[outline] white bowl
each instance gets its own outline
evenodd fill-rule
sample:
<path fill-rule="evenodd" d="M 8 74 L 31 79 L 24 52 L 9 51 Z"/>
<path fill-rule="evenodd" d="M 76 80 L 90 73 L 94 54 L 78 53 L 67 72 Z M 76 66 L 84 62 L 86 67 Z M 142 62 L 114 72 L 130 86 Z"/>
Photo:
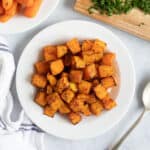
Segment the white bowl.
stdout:
<path fill-rule="evenodd" d="M 111 128 L 119 122 L 127 111 L 133 97 L 134 92 L 135 88 L 135 74 L 133 65 L 127 49 L 124 43 L 116 36 L 109 30 L 99 25 L 90 22 L 84 21 L 72 20 L 74 21 L 67 21 L 63 22 L 50 26 L 43 30 L 34 37 L 29 43 L 22 54 L 18 65 L 16 79 L 16 86 L 19 99 L 22 106 L 29 118 L 39 127 L 46 132 L 54 135 L 60 137 L 73 140 L 77 140 L 82 139 L 94 137 L 101 134 L 105 132 Z M 118 96 L 117 95 L 116 99 L 118 106 L 110 111 L 104 113 L 98 117 L 85 117 L 82 122 L 76 125 L 72 125 L 69 121 L 58 114 L 53 118 L 48 117 L 43 114 L 43 109 L 36 104 L 33 100 L 35 95 L 35 88 L 31 84 L 31 75 L 33 74 L 34 66 L 33 68 L 34 63 L 38 60 L 38 57 L 42 47 L 49 44 L 56 44 L 65 42 L 70 39 L 75 37 L 79 38 L 79 40 L 88 39 L 93 39 L 98 38 L 104 40 L 108 45 L 108 49 L 115 53 L 116 53 L 118 65 L 120 72 L 120 84 Z"/>
<path fill-rule="evenodd" d="M 34 18 L 28 18 L 22 15 L 23 14 L 18 14 L 9 20 L 9 21 L 4 23 L 0 23 L 0 33 L 3 34 L 14 34 L 24 32 L 32 28 L 33 28 L 38 25 L 46 19 L 53 11 L 56 7 L 59 1 L 60 0 L 43 0 L 42 4 L 38 13 Z"/>

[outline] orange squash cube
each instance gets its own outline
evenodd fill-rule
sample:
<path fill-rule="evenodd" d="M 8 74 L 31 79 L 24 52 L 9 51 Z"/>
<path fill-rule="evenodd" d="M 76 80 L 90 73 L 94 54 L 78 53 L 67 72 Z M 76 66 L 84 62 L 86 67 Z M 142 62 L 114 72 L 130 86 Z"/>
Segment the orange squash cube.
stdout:
<path fill-rule="evenodd" d="M 48 103 L 51 107 L 52 108 L 55 110 L 58 110 L 60 108 L 61 104 L 61 99 L 58 93 L 54 92 L 56 93 L 51 93 L 53 94 L 48 95 L 46 99 Z"/>
<path fill-rule="evenodd" d="M 84 101 L 82 99 L 75 97 L 70 103 L 69 105 L 72 111 L 75 112 L 80 112 L 82 108 L 84 105 Z"/>
<path fill-rule="evenodd" d="M 46 93 L 44 92 L 40 92 L 42 91 L 38 92 L 35 98 L 35 102 L 41 106 L 45 106 L 47 104 L 46 97 Z"/>
<path fill-rule="evenodd" d="M 101 78 L 108 77 L 112 76 L 114 73 L 114 68 L 111 66 L 103 65 L 101 65 L 98 67 L 99 75 Z"/>
<path fill-rule="evenodd" d="M 91 112 L 88 104 L 87 104 L 83 106 L 81 110 L 82 113 L 86 116 L 90 116 L 91 114 Z"/>
<path fill-rule="evenodd" d="M 45 76 L 38 74 L 34 74 L 32 77 L 32 84 L 38 88 L 45 88 L 47 83 L 47 80 Z"/>
<path fill-rule="evenodd" d="M 51 106 L 47 105 L 44 109 L 44 114 L 50 117 L 54 117 L 54 116 L 57 111 L 58 110 L 53 109 Z"/>
<path fill-rule="evenodd" d="M 97 102 L 99 100 L 95 97 L 94 93 L 93 95 L 90 95 L 89 98 L 88 98 L 84 101 L 88 104 L 91 104 Z"/>
<path fill-rule="evenodd" d="M 61 73 L 64 69 L 64 65 L 62 60 L 60 59 L 58 59 L 58 60 L 51 62 L 50 67 L 50 69 L 53 75 L 57 75 Z"/>
<path fill-rule="evenodd" d="M 69 89 L 65 90 L 61 95 L 62 99 L 67 103 L 70 103 L 74 97 L 75 95 L 73 91 Z"/>
<path fill-rule="evenodd" d="M 116 106 L 117 105 L 115 101 L 108 96 L 106 96 L 103 100 L 102 98 L 102 103 L 104 107 L 106 110 L 110 110 Z"/>
<path fill-rule="evenodd" d="M 92 85 L 90 82 L 82 80 L 78 85 L 79 93 L 85 94 L 89 94 L 91 89 Z"/>
<path fill-rule="evenodd" d="M 36 63 L 35 64 L 35 68 L 38 74 L 44 74 L 48 73 L 50 69 L 49 68 L 49 63 L 45 61 L 40 61 Z"/>
<path fill-rule="evenodd" d="M 92 49 L 95 53 L 101 53 L 102 52 L 103 53 L 107 45 L 106 44 L 106 43 L 98 39 L 97 38 L 94 42 Z"/>
<path fill-rule="evenodd" d="M 100 84 L 98 85 L 94 88 L 95 95 L 100 99 L 100 100 L 106 97 L 107 93 L 108 94 L 106 89 Z"/>
<path fill-rule="evenodd" d="M 56 85 L 56 89 L 55 90 L 59 93 L 61 94 L 65 89 L 69 88 L 69 82 L 67 77 L 61 77 L 58 81 Z"/>
<path fill-rule="evenodd" d="M 76 125 L 77 124 L 82 120 L 80 119 L 82 119 L 80 114 L 78 113 L 77 113 L 72 112 L 68 114 L 68 117 L 72 124 Z"/>
<path fill-rule="evenodd" d="M 57 46 L 57 57 L 60 58 L 64 56 L 66 53 L 67 55 L 67 47 L 62 45 L 63 46 Z"/>
<path fill-rule="evenodd" d="M 47 79 L 51 86 L 55 86 L 57 82 L 57 81 L 56 77 L 52 75 L 49 73 L 47 75 Z"/>
<path fill-rule="evenodd" d="M 76 83 L 80 83 L 83 77 L 83 72 L 79 70 L 71 70 L 70 75 L 69 76 L 71 81 Z"/>
<path fill-rule="evenodd" d="M 43 48 L 43 54 L 45 61 L 50 61 L 58 59 L 57 58 L 57 50 L 56 46 L 47 46 Z"/>
<path fill-rule="evenodd" d="M 97 73 L 96 65 L 95 64 L 91 64 L 87 66 L 86 67 L 84 70 L 84 79 L 87 80 L 94 79 L 92 78 L 96 77 Z"/>
<path fill-rule="evenodd" d="M 90 109 L 93 114 L 97 116 L 100 115 L 103 109 L 103 107 L 101 103 L 97 101 L 98 102 L 93 103 L 90 105 Z"/>
<path fill-rule="evenodd" d="M 59 109 L 59 113 L 62 114 L 67 114 L 71 112 L 68 106 L 62 101 L 62 103 Z"/>
<path fill-rule="evenodd" d="M 83 40 L 82 47 L 82 51 L 87 51 L 92 50 L 93 42 L 94 41 L 89 40 L 85 40 L 84 42 Z"/>
<path fill-rule="evenodd" d="M 108 88 L 112 88 L 110 87 L 116 86 L 116 85 L 115 81 L 113 77 L 105 77 L 107 78 L 103 78 L 101 81 L 102 86 L 107 89 Z"/>
<path fill-rule="evenodd" d="M 80 57 L 78 56 L 74 56 L 72 61 L 72 65 L 76 67 L 75 68 L 79 69 L 84 68 L 85 68 L 85 64 L 84 60 Z"/>
<path fill-rule="evenodd" d="M 102 64 L 105 65 L 112 66 L 116 56 L 115 55 L 114 53 L 105 53 L 102 59 Z"/>
<path fill-rule="evenodd" d="M 80 44 L 78 40 L 78 39 L 75 38 L 67 42 L 67 45 L 70 51 L 74 54 L 79 53 L 81 50 Z"/>

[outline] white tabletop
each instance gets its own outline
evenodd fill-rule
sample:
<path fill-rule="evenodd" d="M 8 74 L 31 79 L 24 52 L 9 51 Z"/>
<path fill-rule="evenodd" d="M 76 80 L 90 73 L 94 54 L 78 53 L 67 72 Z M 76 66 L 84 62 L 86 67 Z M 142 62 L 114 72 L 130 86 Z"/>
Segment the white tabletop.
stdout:
<path fill-rule="evenodd" d="M 100 150 L 107 149 L 113 141 L 124 132 L 136 119 L 142 111 L 142 91 L 146 83 L 150 81 L 150 42 L 142 40 L 122 31 L 100 22 L 82 15 L 78 13 L 73 10 L 73 6 L 76 0 L 61 0 L 57 8 L 53 13 L 47 20 L 37 27 L 25 33 L 14 35 L 5 35 L 12 47 L 16 62 L 17 64 L 19 57 L 27 43 L 31 40 L 34 35 L 47 26 L 64 20 L 75 19 L 79 19 L 92 21 L 102 25 L 106 27 L 112 31 L 125 43 L 129 50 L 130 55 L 132 56 L 136 72 L 136 79 L 137 81 L 136 86 L 136 90 L 134 98 L 131 106 L 130 107 L 128 112 L 118 125 L 113 128 L 103 135 L 100 136 L 93 139 L 86 140 L 82 141 L 71 141 L 60 139 L 50 135 L 45 135 L 45 140 L 46 150 L 85 150 Z M 150 136 L 150 132 L 149 128 L 150 124 L 150 116 L 146 116 L 140 124 L 131 134 L 128 138 L 123 144 L 120 149 L 123 150 L 150 150 L 150 141 L 149 143 Z M 19 111 L 20 107 L 17 103 L 15 112 L 16 117 L 16 111 Z M 16 98 L 15 88 L 13 88 L 13 94 Z"/>

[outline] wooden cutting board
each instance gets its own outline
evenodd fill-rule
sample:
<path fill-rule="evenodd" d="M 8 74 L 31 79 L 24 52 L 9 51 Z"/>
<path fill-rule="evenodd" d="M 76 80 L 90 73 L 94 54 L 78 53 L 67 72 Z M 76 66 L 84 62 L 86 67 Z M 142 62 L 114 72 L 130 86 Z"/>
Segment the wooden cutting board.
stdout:
<path fill-rule="evenodd" d="M 99 14 L 99 12 L 95 11 L 94 13 L 90 14 L 89 13 L 87 10 L 91 5 L 91 0 L 76 0 L 75 7 L 74 6 L 75 10 L 76 10 L 84 14 L 94 18 L 96 19 L 112 25 L 113 26 L 117 27 L 122 30 L 126 31 L 139 37 L 150 41 L 150 15 L 146 15 L 142 12 L 140 10 L 134 9 L 130 12 L 127 14 L 118 15 L 108 16 Z"/>

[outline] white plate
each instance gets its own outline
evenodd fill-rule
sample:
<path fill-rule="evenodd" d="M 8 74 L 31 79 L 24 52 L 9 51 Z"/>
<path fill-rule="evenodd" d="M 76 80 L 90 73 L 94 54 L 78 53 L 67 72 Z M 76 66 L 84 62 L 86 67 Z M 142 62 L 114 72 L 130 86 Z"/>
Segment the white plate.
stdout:
<path fill-rule="evenodd" d="M 38 25 L 48 17 L 56 7 L 59 1 L 60 0 L 43 0 L 43 2 L 38 13 L 36 17 L 32 18 L 28 18 L 20 14 L 18 14 L 12 18 L 12 19 L 5 23 L 0 23 L 0 33 L 3 34 L 13 34 L 17 33 L 24 32 Z"/>
<path fill-rule="evenodd" d="M 25 49 L 20 59 L 17 70 L 16 81 L 16 86 L 19 99 L 22 106 L 26 113 L 33 122 L 42 129 L 48 133 L 52 134 L 59 137 L 75 140 L 89 138 L 94 137 L 103 133 L 114 126 L 124 115 L 127 111 L 133 97 L 134 92 L 135 88 L 135 74 L 133 65 L 127 49 L 124 43 L 119 40 L 112 32 L 105 28 L 99 25 L 90 22 L 74 20 L 73 21 L 69 21 L 58 23 L 47 28 L 43 30 L 32 39 Z M 83 119 L 82 122 L 77 125 L 73 125 L 66 119 L 59 115 L 57 115 L 53 118 L 50 118 L 44 115 L 42 109 L 33 101 L 35 94 L 35 89 L 30 83 L 34 68 L 33 65 L 37 60 L 42 47 L 49 44 L 56 44 L 64 42 L 74 37 L 81 39 L 79 40 L 88 39 L 92 39 L 99 38 L 103 40 L 108 44 L 108 48 L 115 53 L 116 53 L 118 65 L 120 70 L 120 83 L 119 91 L 118 95 L 116 99 L 118 106 L 112 110 L 105 113 L 98 117 L 88 117 Z"/>

